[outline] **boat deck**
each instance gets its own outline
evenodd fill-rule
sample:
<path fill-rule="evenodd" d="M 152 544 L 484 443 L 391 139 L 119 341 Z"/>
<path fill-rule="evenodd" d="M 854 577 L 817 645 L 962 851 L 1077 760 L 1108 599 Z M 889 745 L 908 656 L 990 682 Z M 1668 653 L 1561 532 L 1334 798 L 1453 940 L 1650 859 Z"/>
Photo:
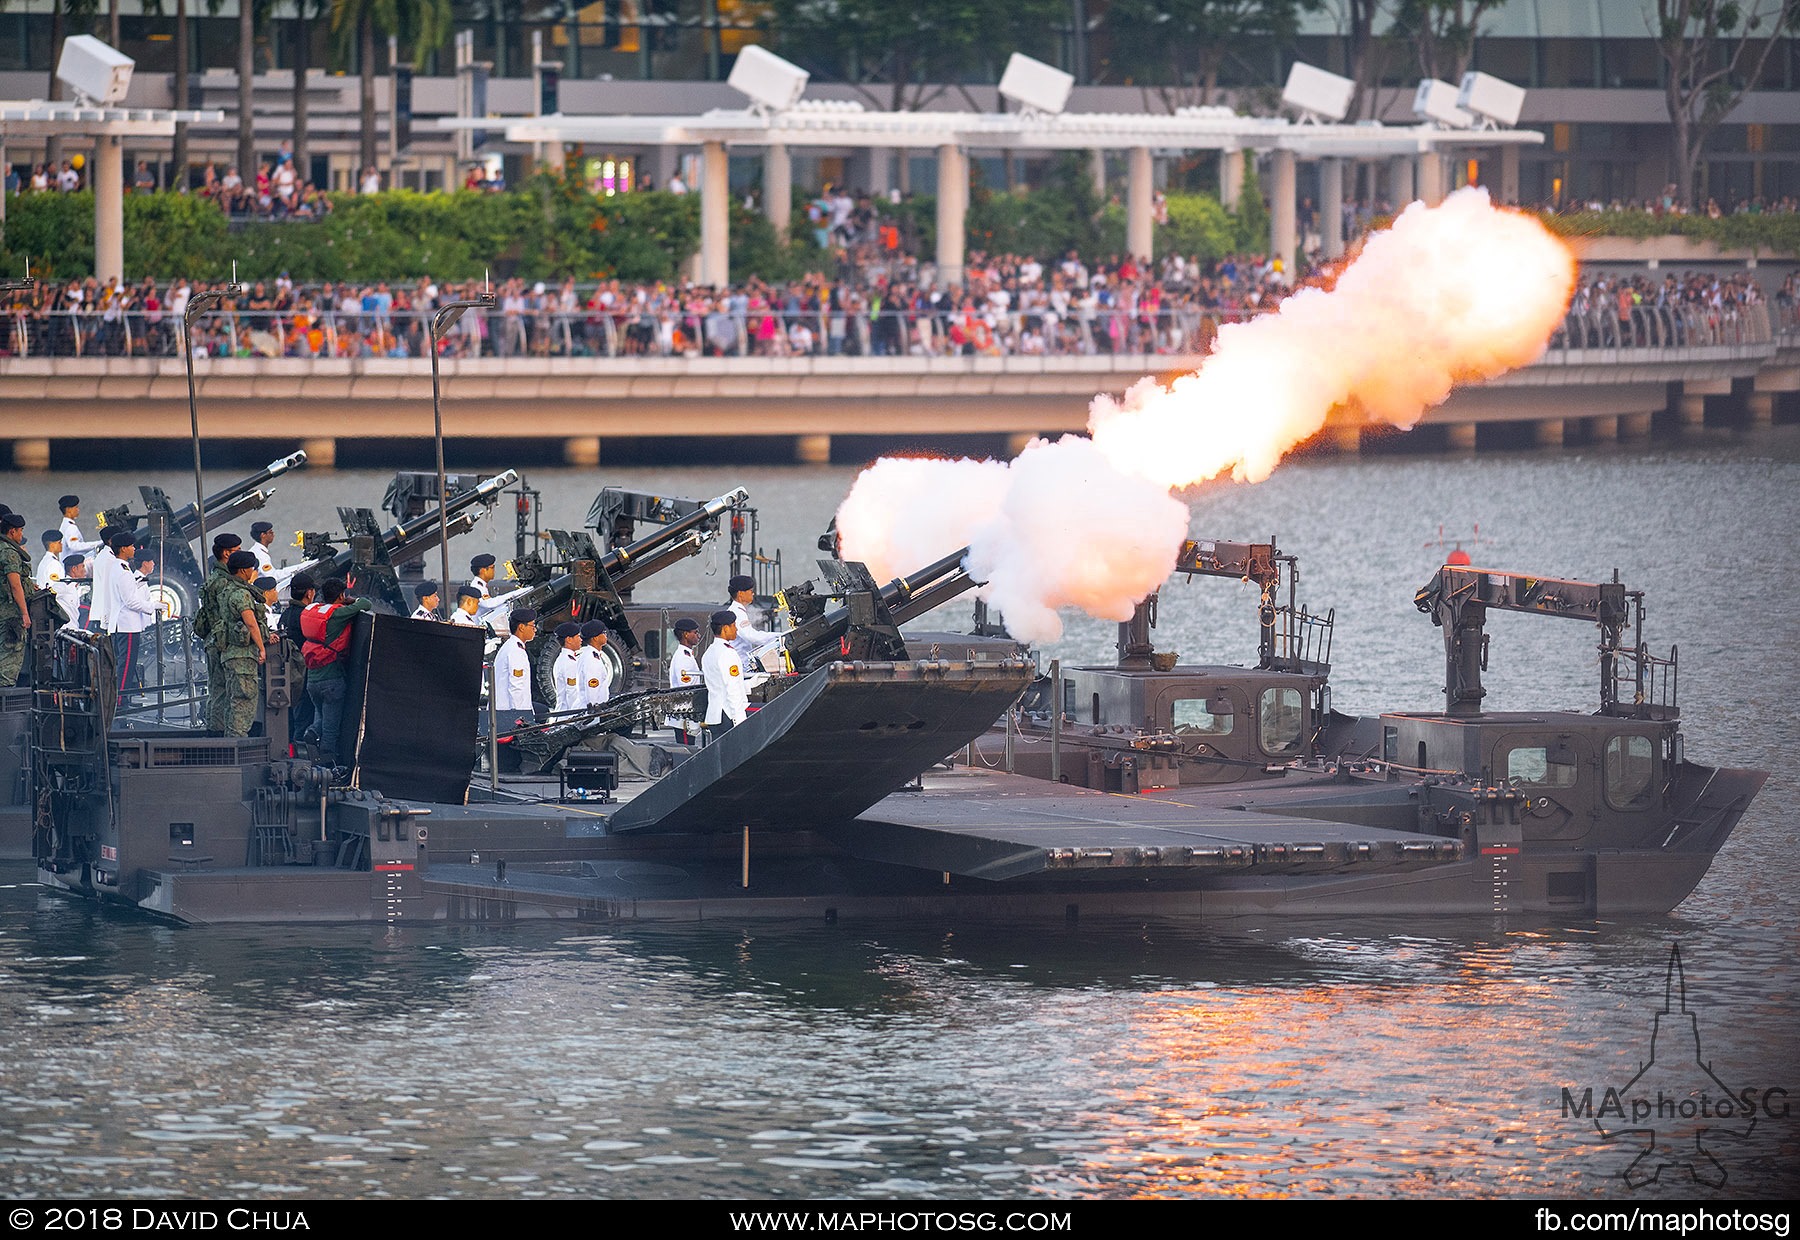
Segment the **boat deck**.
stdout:
<path fill-rule="evenodd" d="M 927 773 L 921 790 L 893 794 L 848 825 L 820 832 L 855 857 L 992 880 L 1085 871 L 1113 874 L 1125 869 L 1206 872 L 1331 872 L 1341 870 L 1411 868 L 1460 860 L 1466 853 L 1461 841 L 1353 823 L 1256 812 L 1193 797 L 1104 793 L 978 769 L 960 768 Z"/>

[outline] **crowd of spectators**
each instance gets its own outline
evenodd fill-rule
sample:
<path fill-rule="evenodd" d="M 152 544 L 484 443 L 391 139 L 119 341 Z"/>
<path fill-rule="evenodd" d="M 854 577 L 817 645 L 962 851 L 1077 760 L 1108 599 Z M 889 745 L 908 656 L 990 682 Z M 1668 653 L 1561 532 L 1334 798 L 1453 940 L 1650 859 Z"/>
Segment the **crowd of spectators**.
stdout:
<path fill-rule="evenodd" d="M 1049 264 L 1032 257 L 975 253 L 957 285 L 945 286 L 930 266 L 908 257 L 862 267 L 859 278 L 828 278 L 821 273 L 782 283 L 752 279 L 724 290 L 674 283 L 505 281 L 496 288 L 494 308 L 465 314 L 440 346 L 444 356 L 810 356 L 1176 354 L 1203 352 L 1219 323 L 1267 311 L 1288 291 L 1277 266 L 1258 254 L 1205 263 L 1175 255 L 1149 266 L 1118 255 L 1091 262 L 1072 252 Z M 298 285 L 285 277 L 255 283 L 195 324 L 194 349 L 198 356 L 401 358 L 423 355 L 431 310 L 451 299 L 474 296 L 481 286 L 432 281 Z M 57 355 L 179 355 L 179 321 L 190 296 L 209 285 L 186 281 L 100 282 L 91 277 L 12 293 L 0 306 L 0 352 Z"/>
<path fill-rule="evenodd" d="M 1679 346 L 1692 343 L 1737 343 L 1749 338 L 1746 331 L 1757 326 L 1746 311 L 1769 301 L 1757 279 L 1747 271 L 1727 275 L 1689 272 L 1679 277 L 1670 272 L 1659 281 L 1650 275 L 1588 275 L 1577 284 L 1564 325 L 1552 343 L 1557 346 L 1575 348 Z M 1777 329 L 1795 326 L 1796 301 L 1800 299 L 1800 276 L 1788 274 L 1772 299 Z"/>
<path fill-rule="evenodd" d="M 445 357 L 1007 356 L 1205 353 L 1220 325 L 1271 310 L 1292 290 L 1263 256 L 1247 255 L 1206 264 L 1174 255 L 1148 267 L 1118 256 L 1090 264 L 1073 251 L 1050 265 L 1028 256 L 972 254 L 962 283 L 949 288 L 907 263 L 860 283 L 812 275 L 790 282 L 748 281 L 725 290 L 671 283 L 502 281 L 492 309 L 464 314 L 439 346 Z M 256 282 L 195 323 L 195 356 L 404 358 L 424 355 L 431 311 L 450 300 L 476 297 L 481 285 L 419 281 L 298 285 L 286 277 Z M 1731 274 L 1587 275 L 1576 290 L 1567 322 L 1552 343 L 1564 347 L 1646 346 L 1733 340 L 1749 321 L 1744 309 L 1772 300 L 1780 325 L 1793 325 L 1800 288 L 1791 274 L 1770 299 L 1751 272 Z M 0 304 L 0 355 L 178 356 L 181 314 L 196 291 L 221 287 L 185 281 L 101 284 L 91 277 L 9 294 Z"/>

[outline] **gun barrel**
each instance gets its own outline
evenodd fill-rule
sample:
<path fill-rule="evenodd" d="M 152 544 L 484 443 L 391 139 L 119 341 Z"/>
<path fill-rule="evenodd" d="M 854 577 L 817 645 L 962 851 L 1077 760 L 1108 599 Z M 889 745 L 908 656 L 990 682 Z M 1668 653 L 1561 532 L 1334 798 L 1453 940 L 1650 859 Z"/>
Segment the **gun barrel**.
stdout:
<path fill-rule="evenodd" d="M 308 458 L 304 450 L 299 450 L 283 458 L 279 458 L 255 473 L 233 483 L 216 493 L 207 497 L 205 502 L 209 525 L 229 520 L 252 507 L 261 507 L 260 503 L 252 502 L 248 507 L 238 507 L 229 515 L 222 514 L 221 510 L 258 491 L 262 484 L 306 463 Z M 180 537 L 191 539 L 198 531 L 195 506 L 191 503 L 174 513 L 173 524 Z M 267 494 L 261 498 L 266 502 Z"/>
<path fill-rule="evenodd" d="M 487 501 L 518 480 L 516 471 L 508 469 L 475 487 L 448 498 L 444 506 L 445 516 L 450 517 L 477 503 Z M 434 503 L 417 517 L 390 528 L 383 536 L 391 550 L 410 542 L 421 532 L 433 529 L 438 519 L 438 508 Z"/>
<path fill-rule="evenodd" d="M 707 502 L 693 512 L 656 530 L 624 547 L 617 548 L 602 557 L 599 568 L 622 590 L 629 586 L 620 580 L 631 573 L 635 561 L 676 541 L 691 530 L 717 518 L 748 497 L 745 488 L 738 487 Z M 645 572 L 633 578 L 633 582 L 651 574 Z"/>

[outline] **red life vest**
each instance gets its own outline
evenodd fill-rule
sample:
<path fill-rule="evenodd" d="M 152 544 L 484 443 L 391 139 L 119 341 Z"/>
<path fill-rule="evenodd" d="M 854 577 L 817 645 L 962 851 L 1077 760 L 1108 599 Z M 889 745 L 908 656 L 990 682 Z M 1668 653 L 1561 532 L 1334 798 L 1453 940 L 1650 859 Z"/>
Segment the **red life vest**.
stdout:
<path fill-rule="evenodd" d="M 345 625 L 335 640 L 327 642 L 326 637 L 329 618 L 343 603 L 328 604 L 318 603 L 305 606 L 301 614 L 299 627 L 303 638 L 302 658 L 308 668 L 322 667 L 336 661 L 348 649 L 352 626 Z"/>

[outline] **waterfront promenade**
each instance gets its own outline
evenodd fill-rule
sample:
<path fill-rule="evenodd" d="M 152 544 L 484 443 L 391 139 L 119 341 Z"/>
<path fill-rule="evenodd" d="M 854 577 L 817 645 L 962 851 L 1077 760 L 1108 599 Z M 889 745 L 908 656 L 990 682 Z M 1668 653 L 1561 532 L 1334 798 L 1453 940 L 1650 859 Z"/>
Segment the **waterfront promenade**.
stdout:
<path fill-rule="evenodd" d="M 1015 451 L 1033 435 L 1085 429 L 1088 403 L 1097 392 L 1118 393 L 1146 374 L 1170 376 L 1200 365 L 1201 356 L 1126 354 L 1082 356 L 696 357 L 643 356 L 462 358 L 442 362 L 444 429 L 452 441 L 552 442 L 570 465 L 597 464 L 608 441 L 655 439 L 788 440 L 799 462 L 845 460 L 864 453 L 869 441 L 953 452 L 997 437 Z M 1481 386 L 1461 388 L 1423 420 L 1425 446 L 1554 445 L 1692 432 L 1706 425 L 1761 424 L 1800 415 L 1800 324 L 1791 305 L 1765 303 L 1724 321 L 1643 311 L 1636 322 L 1573 315 L 1542 360 Z M 304 441 L 315 467 L 331 465 L 341 441 L 409 439 L 431 431 L 431 382 L 428 358 L 198 358 L 195 373 L 208 438 L 282 445 Z M 12 411 L 9 453 L 14 468 L 49 469 L 57 446 L 188 437 L 186 372 L 179 357 L 0 357 L 0 406 Z M 1338 450 L 1356 451 L 1369 433 L 1350 411 L 1336 410 L 1322 438 Z"/>

